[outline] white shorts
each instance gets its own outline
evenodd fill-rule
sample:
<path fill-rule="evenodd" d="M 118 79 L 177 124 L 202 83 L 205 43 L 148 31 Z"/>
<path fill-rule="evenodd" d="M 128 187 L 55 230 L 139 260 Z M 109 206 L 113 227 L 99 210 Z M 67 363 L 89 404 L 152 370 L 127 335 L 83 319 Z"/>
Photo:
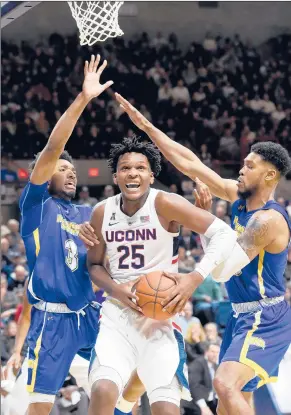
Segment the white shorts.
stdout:
<path fill-rule="evenodd" d="M 96 356 L 93 356 L 89 378 L 91 386 L 98 380 L 106 379 L 116 383 L 121 394 L 133 371 L 137 369 L 138 374 L 146 389 L 151 403 L 151 396 L 155 396 L 154 401 L 169 399 L 161 399 L 160 389 L 164 392 L 166 388 L 175 394 L 181 399 L 183 387 L 187 388 L 187 374 L 183 338 L 177 325 L 170 320 L 158 321 L 147 318 L 116 301 L 108 299 L 103 304 L 100 320 L 100 329 L 95 348 Z M 191 399 L 190 394 L 182 398 Z M 179 381 L 175 382 L 176 374 Z"/>

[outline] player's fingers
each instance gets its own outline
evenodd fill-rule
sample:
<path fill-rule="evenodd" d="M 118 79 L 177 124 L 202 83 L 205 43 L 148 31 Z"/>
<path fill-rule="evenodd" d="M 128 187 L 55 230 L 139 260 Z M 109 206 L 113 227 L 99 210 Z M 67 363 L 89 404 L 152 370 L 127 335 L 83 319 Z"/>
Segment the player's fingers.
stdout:
<path fill-rule="evenodd" d="M 82 240 L 82 237 L 87 241 L 88 240 L 94 244 L 98 245 L 100 242 L 96 236 L 92 234 L 88 233 L 81 233 L 82 236 L 81 238 Z"/>
<path fill-rule="evenodd" d="M 91 241 L 85 237 L 83 235 L 79 234 L 79 237 L 85 245 L 87 249 L 90 247 L 94 246 L 94 242 L 92 241 Z"/>
<path fill-rule="evenodd" d="M 89 63 L 86 59 L 84 67 L 84 76 L 86 76 L 88 72 L 89 64 Z"/>
<path fill-rule="evenodd" d="M 205 189 L 201 188 L 200 195 L 201 202 L 203 206 L 205 206 L 206 198 Z"/>
<path fill-rule="evenodd" d="M 6 366 L 4 368 L 2 372 L 3 376 L 3 379 L 6 380 L 7 380 L 8 376 L 8 368 L 11 367 L 7 365 L 9 365 L 9 361 Z"/>
<path fill-rule="evenodd" d="M 142 309 L 136 304 L 131 300 L 128 300 L 128 301 L 127 305 L 134 309 L 135 310 L 141 313 L 142 311 Z"/>
<path fill-rule="evenodd" d="M 89 222 L 84 222 L 83 225 L 87 228 L 85 229 L 89 229 L 87 230 L 95 234 L 94 228 L 91 226 Z"/>
<path fill-rule="evenodd" d="M 83 241 L 85 240 L 86 241 L 88 240 L 94 243 L 99 244 L 99 241 L 97 237 L 94 233 L 89 232 L 87 229 L 83 228 L 79 230 L 79 235 L 78 233 L 79 238 Z"/>
<path fill-rule="evenodd" d="M 115 83 L 112 81 L 107 81 L 106 83 L 102 85 L 102 91 L 106 90 L 107 89 L 113 85 Z"/>
<path fill-rule="evenodd" d="M 95 59 L 94 55 L 91 55 L 91 58 L 89 63 L 88 72 L 93 72 L 94 63 Z"/>
<path fill-rule="evenodd" d="M 125 110 L 131 110 L 135 108 L 123 97 L 118 93 L 115 93 L 116 98 L 119 103 L 123 106 Z"/>
<path fill-rule="evenodd" d="M 100 56 L 101 55 L 97 54 L 93 65 L 93 72 L 96 72 L 100 61 Z"/>
<path fill-rule="evenodd" d="M 181 300 L 177 305 L 175 310 L 177 314 L 178 313 L 181 313 L 183 310 L 185 306 L 187 301 L 185 300 Z"/>
<path fill-rule="evenodd" d="M 180 294 L 177 294 L 170 302 L 163 307 L 163 311 L 167 311 L 172 312 L 172 310 L 175 310 L 177 304 L 180 300 L 181 298 Z"/>
<path fill-rule="evenodd" d="M 173 273 L 169 273 L 164 271 L 163 274 L 168 278 L 172 280 L 177 284 L 177 279 L 175 274 Z"/>
<path fill-rule="evenodd" d="M 20 359 L 16 359 L 14 365 L 15 369 L 19 369 L 20 368 L 21 360 Z"/>
<path fill-rule="evenodd" d="M 194 194 L 196 204 L 200 205 L 201 203 L 200 196 L 197 190 L 195 188 L 193 192 Z"/>
<path fill-rule="evenodd" d="M 106 67 L 107 65 L 107 60 L 104 60 L 102 64 L 97 71 L 97 75 L 100 77 L 102 73 Z"/>
<path fill-rule="evenodd" d="M 80 229 L 84 235 L 88 237 L 91 241 L 91 239 L 97 243 L 98 245 L 100 242 L 96 234 L 95 233 L 94 228 L 88 223 L 90 222 L 87 222 L 83 224 L 83 227 L 82 224 Z"/>
<path fill-rule="evenodd" d="M 179 292 L 177 288 L 174 288 L 165 299 L 161 301 L 161 305 L 164 307 L 166 307 L 169 303 L 174 298 L 179 294 Z"/>
<path fill-rule="evenodd" d="M 132 300 L 133 300 L 137 302 L 138 300 L 139 302 L 139 298 L 138 295 L 135 294 L 135 292 L 131 292 L 128 294 L 128 298 L 130 298 L 132 302 Z"/>

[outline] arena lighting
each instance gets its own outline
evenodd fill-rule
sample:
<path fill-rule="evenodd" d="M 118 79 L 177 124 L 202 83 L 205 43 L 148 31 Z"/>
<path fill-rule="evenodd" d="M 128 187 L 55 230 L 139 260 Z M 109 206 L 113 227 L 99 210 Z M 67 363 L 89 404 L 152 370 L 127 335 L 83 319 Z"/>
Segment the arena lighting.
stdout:
<path fill-rule="evenodd" d="M 29 175 L 26 169 L 20 168 L 19 168 L 17 172 L 19 179 L 28 179 Z"/>
<path fill-rule="evenodd" d="M 99 169 L 97 168 L 89 168 L 88 171 L 88 176 L 91 177 L 98 177 L 99 175 Z"/>

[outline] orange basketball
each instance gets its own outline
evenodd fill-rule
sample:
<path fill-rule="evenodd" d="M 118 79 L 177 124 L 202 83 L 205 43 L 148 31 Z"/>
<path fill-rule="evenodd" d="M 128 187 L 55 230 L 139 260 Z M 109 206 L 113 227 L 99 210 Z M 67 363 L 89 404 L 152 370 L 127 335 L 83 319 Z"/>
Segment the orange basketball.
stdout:
<path fill-rule="evenodd" d="M 170 292 L 176 284 L 175 281 L 166 276 L 162 271 L 154 271 L 142 277 L 135 287 L 136 293 L 139 299 L 137 303 L 142 309 L 143 314 L 147 317 L 157 320 L 165 320 L 174 315 L 167 311 L 163 312 L 163 306 L 161 305 L 161 301 L 168 296 Z"/>

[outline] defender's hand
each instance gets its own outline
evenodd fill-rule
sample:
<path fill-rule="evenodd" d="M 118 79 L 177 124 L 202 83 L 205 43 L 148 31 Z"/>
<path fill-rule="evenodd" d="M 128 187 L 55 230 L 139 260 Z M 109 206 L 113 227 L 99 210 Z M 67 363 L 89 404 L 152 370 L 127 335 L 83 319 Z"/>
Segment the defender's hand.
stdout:
<path fill-rule="evenodd" d="M 177 285 L 173 288 L 168 297 L 161 302 L 165 310 L 169 311 L 171 313 L 181 313 L 184 308 L 186 303 L 192 295 L 196 289 L 204 280 L 202 276 L 198 272 L 193 272 L 188 274 L 170 273 L 165 272 L 165 275 L 175 281 Z"/>
<path fill-rule="evenodd" d="M 89 222 L 84 222 L 84 223 L 80 225 L 78 235 L 79 237 L 85 245 L 87 249 L 90 249 L 92 246 L 97 245 L 100 243 L 95 233 L 93 228 L 90 224 Z"/>
<path fill-rule="evenodd" d="M 139 111 L 124 98 L 119 94 L 115 92 L 115 96 L 117 100 L 120 104 L 121 106 L 128 115 L 132 122 L 140 129 L 144 131 L 146 131 L 147 128 L 152 125 Z"/>
<path fill-rule="evenodd" d="M 21 366 L 21 364 L 22 358 L 20 353 L 13 353 L 9 360 L 8 361 L 6 367 L 4 368 L 3 375 L 5 380 L 7 380 L 8 379 L 9 371 L 11 368 L 14 374 L 15 371 L 18 371 Z"/>
<path fill-rule="evenodd" d="M 142 310 L 133 300 L 138 301 L 138 296 L 134 294 L 135 285 L 140 281 L 141 277 L 140 275 L 140 277 L 132 281 L 126 283 L 116 284 L 116 286 L 114 290 L 111 295 L 115 298 L 122 302 L 124 304 L 130 307 L 139 312 L 142 312 Z"/>
<path fill-rule="evenodd" d="M 100 55 L 95 56 L 91 54 L 91 58 L 90 62 L 86 61 L 84 68 L 84 80 L 82 90 L 84 97 L 89 100 L 93 98 L 98 97 L 101 93 L 112 85 L 114 81 L 108 81 L 104 84 L 100 84 L 100 77 L 102 73 L 107 65 L 107 61 L 105 59 L 102 65 L 98 68 L 100 61 Z"/>
<path fill-rule="evenodd" d="M 193 194 L 195 198 L 195 206 L 207 211 L 210 211 L 212 206 L 212 202 L 213 200 L 212 195 L 210 192 L 209 187 L 197 178 L 195 180 L 196 185 L 196 189 L 194 189 Z"/>

